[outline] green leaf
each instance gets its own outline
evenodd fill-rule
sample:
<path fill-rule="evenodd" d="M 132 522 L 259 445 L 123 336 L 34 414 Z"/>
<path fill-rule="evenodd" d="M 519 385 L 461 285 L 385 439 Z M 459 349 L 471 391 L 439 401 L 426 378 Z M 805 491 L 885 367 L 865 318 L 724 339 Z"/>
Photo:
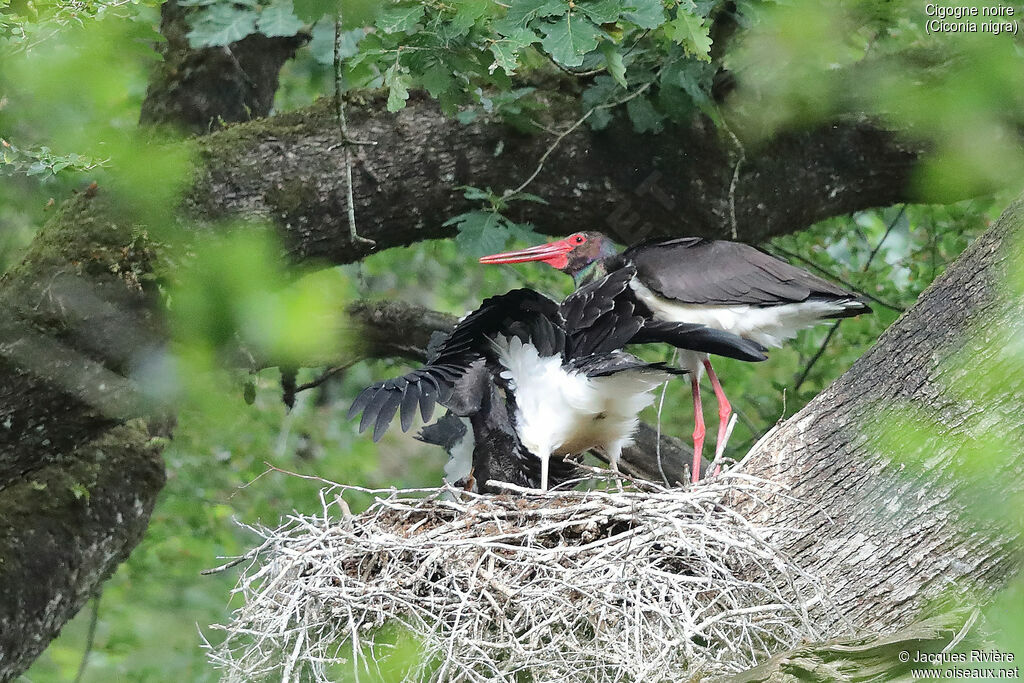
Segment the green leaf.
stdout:
<path fill-rule="evenodd" d="M 709 34 L 710 26 L 700 17 L 686 13 L 680 10 L 676 18 L 667 25 L 666 31 L 669 38 L 683 46 L 687 53 L 705 61 L 710 61 L 710 52 L 712 41 Z"/>
<path fill-rule="evenodd" d="M 597 24 L 603 24 L 615 22 L 620 16 L 624 10 L 624 6 L 621 0 L 586 0 L 576 4 L 577 9 L 583 12 L 593 21 Z"/>
<path fill-rule="evenodd" d="M 377 28 L 388 34 L 400 32 L 411 32 L 422 17 L 425 9 L 421 3 L 405 7 L 386 8 L 378 11 L 376 21 Z"/>
<path fill-rule="evenodd" d="M 617 83 L 623 87 L 627 87 L 626 72 L 623 56 L 616 46 L 610 42 L 603 42 L 601 46 L 601 51 L 604 57 L 608 73 L 614 78 Z"/>
<path fill-rule="evenodd" d="M 513 196 L 517 200 L 522 200 L 545 205 L 549 203 L 544 198 L 534 194 L 526 192 L 521 192 Z"/>
<path fill-rule="evenodd" d="M 492 73 L 496 67 L 502 68 L 507 75 L 512 75 L 518 64 L 518 55 L 521 50 L 536 41 L 538 37 L 532 30 L 523 28 L 509 33 L 505 37 L 494 42 L 490 47 L 491 52 L 494 56 L 495 60 L 489 69 Z"/>
<path fill-rule="evenodd" d="M 582 100 L 584 111 L 600 105 L 608 103 L 623 92 L 621 86 L 609 75 L 601 74 L 596 77 L 593 84 L 583 92 Z M 608 109 L 596 109 L 590 116 L 587 123 L 594 130 L 604 130 L 612 120 L 614 114 Z"/>
<path fill-rule="evenodd" d="M 480 19 L 492 6 L 492 2 L 488 0 L 455 0 L 451 3 L 455 13 L 450 22 L 449 35 L 461 37 L 469 32 Z"/>
<path fill-rule="evenodd" d="M 332 65 L 334 57 L 334 22 L 321 21 L 316 24 L 312 30 L 312 39 L 309 44 L 309 49 L 316 61 L 324 65 Z M 358 43 L 366 36 L 364 28 L 342 31 L 339 55 L 342 60 L 348 60 L 359 53 Z"/>
<path fill-rule="evenodd" d="M 602 33 L 596 26 L 582 15 L 571 12 L 559 18 L 555 23 L 543 24 L 541 28 L 545 35 L 541 42 L 543 47 L 555 61 L 565 66 L 572 67 L 580 66 L 583 62 L 584 56 L 597 47 L 598 41 Z"/>
<path fill-rule="evenodd" d="M 559 15 L 566 11 L 568 3 L 563 0 L 513 0 L 510 4 L 505 18 L 496 24 L 495 28 L 504 34 L 506 30 L 512 30 L 516 28 L 525 28 L 527 24 L 535 19 Z"/>
<path fill-rule="evenodd" d="M 193 47 L 207 47 L 225 45 L 238 41 L 255 32 L 259 14 L 253 9 L 241 9 L 229 4 L 217 4 L 206 8 L 196 16 L 192 24 L 193 30 L 186 35 Z"/>
<path fill-rule="evenodd" d="M 631 100 L 627 103 L 627 112 L 636 131 L 642 133 L 649 132 L 656 133 L 662 131 L 663 116 L 656 110 L 651 101 L 643 97 L 639 97 Z"/>
<path fill-rule="evenodd" d="M 295 16 L 292 0 L 281 0 L 265 8 L 261 13 L 256 27 L 259 32 L 268 37 L 287 36 L 294 36 L 304 27 L 304 23 Z"/>
<path fill-rule="evenodd" d="M 437 64 L 425 70 L 420 76 L 419 82 L 422 87 L 426 89 L 432 98 L 439 98 L 451 89 L 454 83 L 454 79 L 450 70 L 441 64 Z"/>
<path fill-rule="evenodd" d="M 472 201 L 484 201 L 491 202 L 494 197 L 493 191 L 489 188 L 486 190 L 473 186 L 464 186 L 458 189 L 464 189 L 464 197 Z"/>
<path fill-rule="evenodd" d="M 459 250 L 474 258 L 503 250 L 508 240 L 509 234 L 503 224 L 506 220 L 500 214 L 492 211 L 482 211 L 478 210 L 458 215 L 446 222 L 445 226 L 455 225 L 459 230 L 456 240 Z"/>
<path fill-rule="evenodd" d="M 684 93 L 689 105 L 695 105 L 703 112 L 717 122 L 719 115 L 710 96 L 710 92 L 715 69 L 710 63 L 688 59 L 680 59 L 665 67 L 662 72 L 660 94 L 662 98 L 671 98 L 673 93 Z M 680 105 L 669 106 L 669 110 L 678 109 Z"/>
<path fill-rule="evenodd" d="M 628 0 L 633 9 L 627 12 L 623 15 L 626 20 L 641 28 L 648 29 L 654 29 L 662 25 L 665 21 L 664 5 L 662 0 Z"/>
<path fill-rule="evenodd" d="M 535 231 L 533 224 L 529 223 L 516 223 L 505 219 L 505 226 L 509 238 L 523 241 L 528 243 L 535 244 L 543 241 L 543 237 Z M 504 244 L 503 246 L 498 248 L 504 248 Z"/>
<path fill-rule="evenodd" d="M 386 72 L 384 83 L 389 90 L 389 95 L 387 103 L 387 110 L 390 112 L 395 112 L 404 108 L 409 96 L 409 87 L 411 84 L 411 77 L 407 74 L 403 73 L 399 68 L 397 60 L 395 65 Z"/>

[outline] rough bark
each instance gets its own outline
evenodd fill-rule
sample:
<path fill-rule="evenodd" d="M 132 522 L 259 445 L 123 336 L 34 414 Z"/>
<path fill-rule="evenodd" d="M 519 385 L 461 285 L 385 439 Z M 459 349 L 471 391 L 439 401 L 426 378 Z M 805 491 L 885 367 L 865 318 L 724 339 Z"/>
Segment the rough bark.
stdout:
<path fill-rule="evenodd" d="M 153 256 L 142 235 L 133 235 L 130 227 L 103 220 L 89 221 L 91 199 L 82 195 L 40 234 L 26 260 L 0 281 L 0 530 L 0 680 L 10 680 L 28 666 L 141 539 L 164 477 L 160 440 L 168 425 L 161 418 L 138 419 L 139 395 L 123 375 L 131 346 L 142 349 L 155 332 L 148 295 L 139 278 Z"/>
<path fill-rule="evenodd" d="M 187 37 L 190 27 L 187 21 L 188 10 L 173 0 L 161 6 L 161 33 L 167 41 L 157 46 L 163 59 L 152 76 L 141 111 L 140 122 L 145 125 L 166 124 L 194 134 L 203 134 L 230 124 L 264 117 L 270 114 L 278 86 L 280 69 L 310 37 L 306 35 L 270 38 L 257 33 L 224 47 L 191 49 Z"/>
<path fill-rule="evenodd" d="M 1004 294 L 1008 265 L 1023 263 L 1024 203 L 1017 201 L 984 236 L 980 237 L 856 365 L 794 416 L 762 440 L 746 458 L 746 471 L 790 486 L 794 501 L 754 513 L 755 520 L 807 530 L 799 535 L 777 539 L 784 554 L 828 583 L 837 611 L 823 610 L 819 616 L 823 629 L 838 627 L 839 614 L 857 628 L 886 633 L 912 623 L 941 598 L 966 596 L 984 602 L 1020 569 L 1021 514 L 1013 504 L 992 506 L 991 501 L 1014 501 L 1024 488 L 1019 434 L 1024 433 L 1024 376 L 1005 349 L 1018 348 L 1024 317 L 1024 299 Z M 877 441 L 879 418 L 900 407 L 936 425 L 936 435 L 924 441 L 897 436 L 898 450 L 882 449 Z M 969 449 L 998 434 L 1006 456 L 980 466 L 970 458 Z"/>
<path fill-rule="evenodd" d="M 234 127 L 207 137 L 200 144 L 202 169 L 186 203 L 192 216 L 206 221 L 240 215 L 266 217 L 281 226 L 296 256 L 346 264 L 372 251 L 455 234 L 446 219 L 481 205 L 464 199 L 461 187 L 468 184 L 500 191 L 516 187 L 530 175 L 554 138 L 548 134 L 525 135 L 489 118 L 465 125 L 442 115 L 434 102 L 416 94 L 401 113 L 387 114 L 383 98 L 354 99 L 348 102 L 350 137 L 377 144 L 354 147 L 354 201 L 360 234 L 378 242 L 375 248 L 349 240 L 342 140 L 331 105 L 326 100 L 308 109 Z M 737 238 L 751 242 L 798 230 L 826 217 L 906 200 L 910 196 L 909 179 L 921 150 L 868 122 L 842 122 L 812 130 L 781 134 L 756 148 L 748 148 L 733 185 L 738 153 L 733 143 L 700 118 L 689 125 L 658 134 L 637 134 L 625 123 L 597 133 L 581 126 L 564 138 L 529 188 L 549 203 L 515 202 L 509 213 L 515 220 L 533 222 L 539 231 L 558 235 L 588 228 L 606 231 L 628 244 L 648 235 L 689 234 L 722 237 L 732 236 L 731 207 L 734 199 Z M 552 104 L 548 126 L 566 130 L 578 115 L 576 100 L 564 99 Z"/>

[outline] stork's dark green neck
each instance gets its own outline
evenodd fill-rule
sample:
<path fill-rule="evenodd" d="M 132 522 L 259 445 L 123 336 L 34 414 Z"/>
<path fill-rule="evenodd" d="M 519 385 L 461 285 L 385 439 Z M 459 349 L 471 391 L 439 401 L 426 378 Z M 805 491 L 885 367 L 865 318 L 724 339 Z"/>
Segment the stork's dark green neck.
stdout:
<path fill-rule="evenodd" d="M 617 248 L 612 241 L 602 238 L 597 258 L 579 270 L 572 274 L 576 288 L 604 277 L 612 270 L 618 267 L 616 264 Z"/>
<path fill-rule="evenodd" d="M 576 288 L 578 288 L 588 283 L 604 277 L 609 273 L 604 259 L 598 259 L 572 274 Z"/>

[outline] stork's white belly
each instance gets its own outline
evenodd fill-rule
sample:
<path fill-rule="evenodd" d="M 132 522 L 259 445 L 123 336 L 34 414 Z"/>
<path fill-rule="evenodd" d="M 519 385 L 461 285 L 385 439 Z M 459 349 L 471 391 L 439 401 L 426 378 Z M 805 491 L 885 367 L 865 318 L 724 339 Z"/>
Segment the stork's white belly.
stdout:
<path fill-rule="evenodd" d="M 767 347 L 779 347 L 784 342 L 795 337 L 798 331 L 814 325 L 851 306 L 861 306 L 856 301 L 830 302 L 815 300 L 771 306 L 691 304 L 673 302 L 655 294 L 634 276 L 630 284 L 638 299 L 651 309 L 657 319 L 666 321 L 694 323 L 721 330 L 755 341 Z"/>
<path fill-rule="evenodd" d="M 576 454 L 596 447 L 615 457 L 620 449 L 630 443 L 638 422 L 638 413 L 654 401 L 650 391 L 670 376 L 666 373 L 647 370 L 622 372 L 606 377 L 588 378 L 584 373 L 564 370 L 560 356 L 541 357 L 531 344 L 523 344 L 518 338 L 506 339 L 500 335 L 495 341 L 501 364 L 507 369 L 501 375 L 509 380 L 515 395 L 518 436 L 528 450 L 539 457 Z"/>

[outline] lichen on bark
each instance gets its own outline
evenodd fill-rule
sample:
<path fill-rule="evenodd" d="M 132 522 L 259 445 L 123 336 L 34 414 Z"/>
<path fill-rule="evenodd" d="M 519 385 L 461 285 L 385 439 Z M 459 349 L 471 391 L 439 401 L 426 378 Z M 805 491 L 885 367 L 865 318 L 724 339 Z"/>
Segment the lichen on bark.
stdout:
<path fill-rule="evenodd" d="M 159 325 L 149 284 L 160 248 L 140 227 L 119 219 L 94 188 L 67 201 L 41 230 L 22 261 L 0 279 L 0 680 L 8 680 L 26 668 L 140 540 L 164 478 L 160 436 L 167 435 L 168 421 L 160 415 L 137 417 L 146 410 L 124 373 L 133 350 L 157 337 Z"/>

